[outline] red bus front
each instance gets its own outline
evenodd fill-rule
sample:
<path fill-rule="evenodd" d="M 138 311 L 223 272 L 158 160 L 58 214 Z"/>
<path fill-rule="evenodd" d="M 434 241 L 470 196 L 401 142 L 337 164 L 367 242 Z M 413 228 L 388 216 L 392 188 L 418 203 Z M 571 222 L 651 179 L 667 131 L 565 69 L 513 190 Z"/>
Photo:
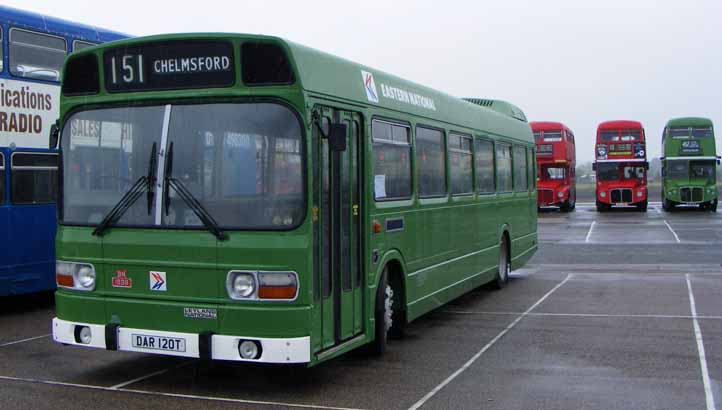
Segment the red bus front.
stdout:
<path fill-rule="evenodd" d="M 646 154 L 645 133 L 641 123 L 634 121 L 612 121 L 599 124 L 595 151 L 596 159 L 594 166 L 596 173 L 596 204 L 599 211 L 607 210 L 615 205 L 634 205 L 642 211 L 646 211 L 648 202 L 647 181 L 648 164 Z"/>
<path fill-rule="evenodd" d="M 576 194 L 575 171 L 576 164 L 575 157 L 575 147 L 574 136 L 571 130 L 562 123 L 554 122 L 531 122 L 530 125 L 534 133 L 536 143 L 538 180 L 538 207 L 559 206 L 562 211 L 568 211 L 575 208 L 576 201 Z"/>

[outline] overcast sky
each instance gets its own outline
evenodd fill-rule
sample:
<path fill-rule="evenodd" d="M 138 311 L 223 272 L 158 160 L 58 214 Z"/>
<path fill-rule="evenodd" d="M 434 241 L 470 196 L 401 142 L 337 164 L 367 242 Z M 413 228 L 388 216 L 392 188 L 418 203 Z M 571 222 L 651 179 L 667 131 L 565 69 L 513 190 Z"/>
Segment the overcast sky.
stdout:
<path fill-rule="evenodd" d="M 177 32 L 219 31 L 276 35 L 356 61 L 454 95 L 503 99 L 522 107 L 530 120 L 562 121 L 577 135 L 577 153 L 579 161 L 592 161 L 596 126 L 599 122 L 614 119 L 640 120 L 645 126 L 649 140 L 649 156 L 659 157 L 661 132 L 667 119 L 679 116 L 709 116 L 722 131 L 722 25 L 722 2 L 711 0 L 668 1 L 664 0 L 606 1 L 602 2 L 545 0 L 513 1 L 395 0 L 337 1 L 161 1 L 4 0 L 6 5 L 137 35 Z"/>

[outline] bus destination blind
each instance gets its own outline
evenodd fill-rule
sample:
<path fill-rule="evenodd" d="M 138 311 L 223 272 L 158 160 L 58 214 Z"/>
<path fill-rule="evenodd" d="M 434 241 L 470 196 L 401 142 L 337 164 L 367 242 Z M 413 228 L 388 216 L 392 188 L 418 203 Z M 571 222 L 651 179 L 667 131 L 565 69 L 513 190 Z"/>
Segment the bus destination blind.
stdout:
<path fill-rule="evenodd" d="M 104 53 L 103 59 L 105 75 L 105 87 L 110 92 L 121 92 L 223 87 L 232 86 L 235 80 L 235 62 L 231 43 L 219 41 L 177 41 L 124 47 L 110 50 Z"/>

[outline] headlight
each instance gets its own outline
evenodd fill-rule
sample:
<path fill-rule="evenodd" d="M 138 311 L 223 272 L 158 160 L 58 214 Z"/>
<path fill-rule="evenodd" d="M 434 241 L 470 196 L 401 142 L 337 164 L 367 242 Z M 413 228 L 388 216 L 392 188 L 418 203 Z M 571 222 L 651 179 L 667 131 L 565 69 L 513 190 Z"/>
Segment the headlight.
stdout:
<path fill-rule="evenodd" d="M 564 193 L 565 192 L 562 191 L 558 192 L 558 196 L 559 198 L 563 198 L 564 197 Z"/>
<path fill-rule="evenodd" d="M 78 283 L 84 288 L 93 288 L 95 285 L 95 272 L 90 266 L 84 265 L 79 268 L 77 275 Z"/>
<path fill-rule="evenodd" d="M 299 284 L 298 275 L 294 272 L 264 272 L 232 271 L 228 273 L 226 281 L 227 292 L 230 298 L 236 300 L 265 300 L 288 301 L 295 300 L 298 294 Z"/>
<path fill-rule="evenodd" d="M 57 261 L 56 264 L 56 282 L 59 287 L 84 291 L 91 291 L 95 289 L 96 283 L 96 273 L 93 265 L 85 263 L 77 263 L 73 262 Z"/>
<path fill-rule="evenodd" d="M 229 297 L 235 300 L 251 299 L 255 298 L 256 284 L 255 274 L 249 272 L 230 271 L 226 281 L 226 286 Z"/>
<path fill-rule="evenodd" d="M 602 198 L 606 198 L 607 195 L 606 192 L 602 191 L 600 194 L 600 195 Z"/>
<path fill-rule="evenodd" d="M 642 197 L 644 193 L 642 191 L 638 191 L 637 194 L 637 196 L 641 198 Z"/>

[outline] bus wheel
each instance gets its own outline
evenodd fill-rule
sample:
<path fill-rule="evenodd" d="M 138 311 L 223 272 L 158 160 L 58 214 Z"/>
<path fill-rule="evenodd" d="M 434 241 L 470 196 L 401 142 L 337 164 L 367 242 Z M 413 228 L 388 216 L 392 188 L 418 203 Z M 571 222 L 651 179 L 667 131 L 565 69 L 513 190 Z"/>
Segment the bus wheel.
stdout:
<path fill-rule="evenodd" d="M 572 208 L 572 207 L 569 200 L 567 200 L 561 204 L 560 209 L 561 212 L 570 212 Z"/>
<path fill-rule="evenodd" d="M 499 262 L 497 274 L 495 280 L 491 284 L 493 289 L 497 290 L 501 289 L 508 283 L 509 273 L 511 269 L 511 265 L 509 255 L 508 242 L 505 236 L 500 246 L 499 257 Z"/>
<path fill-rule="evenodd" d="M 596 202 L 596 206 L 597 212 L 605 212 L 608 208 L 607 209 L 607 204 L 605 204 L 597 200 Z"/>
<path fill-rule="evenodd" d="M 717 211 L 718 200 L 716 199 L 714 199 L 710 204 L 709 210 L 712 212 L 716 213 Z"/>
<path fill-rule="evenodd" d="M 639 210 L 641 212 L 646 212 L 648 207 L 648 201 L 646 200 L 637 204 L 637 210 Z"/>
<path fill-rule="evenodd" d="M 375 309 L 375 335 L 374 340 L 370 346 L 371 352 L 377 355 L 381 355 L 386 351 L 388 331 L 392 324 L 391 319 L 392 313 L 391 308 L 392 304 L 391 299 L 393 297 L 391 289 L 388 283 L 388 268 L 385 268 L 378 286 L 376 294 Z"/>

